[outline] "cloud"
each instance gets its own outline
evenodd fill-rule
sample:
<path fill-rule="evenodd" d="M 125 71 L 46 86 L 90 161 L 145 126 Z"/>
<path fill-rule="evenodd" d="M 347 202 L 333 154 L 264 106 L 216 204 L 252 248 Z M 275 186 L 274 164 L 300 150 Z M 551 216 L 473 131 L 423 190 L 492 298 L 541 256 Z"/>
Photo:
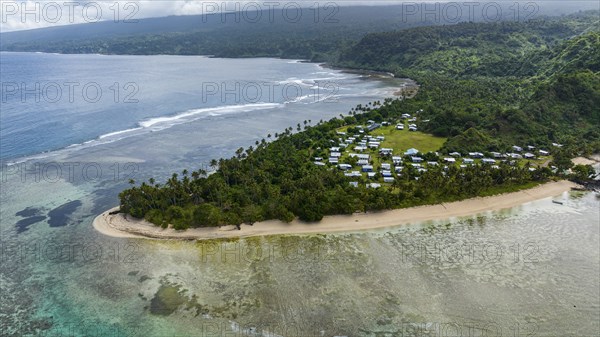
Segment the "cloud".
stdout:
<path fill-rule="evenodd" d="M 281 0 L 247 1 L 231 1 L 217 0 L 213 1 L 199 0 L 111 0 L 89 1 L 65 0 L 47 0 L 43 1 L 27 0 L 0 0 L 1 7 L 0 12 L 0 31 L 4 32 L 81 23 L 86 23 L 111 20 L 118 21 L 175 15 L 195 15 L 217 11 L 230 11 L 247 8 L 252 9 L 260 8 L 264 9 L 279 8 L 291 3 L 305 7 L 314 6 L 315 1 L 300 0 L 294 1 Z M 345 0 L 341 1 L 321 1 L 322 4 L 333 3 L 340 6 L 351 5 L 377 5 L 403 2 L 394 0 L 382 1 Z"/>
<path fill-rule="evenodd" d="M 72 24 L 105 21 L 118 21 L 175 15 L 189 15 L 208 14 L 220 11 L 248 10 L 280 8 L 289 5 L 314 8 L 315 4 L 341 6 L 359 5 L 364 6 L 371 6 L 407 3 L 413 7 L 416 3 L 458 3 L 451 0 L 338 0 L 244 0 L 238 1 L 220 0 L 70 0 L 0 0 L 0 31 L 4 32 Z M 549 10 L 549 14 L 563 13 L 565 8 L 572 12 L 578 9 L 597 9 L 598 0 L 566 1 L 561 2 L 552 0 L 520 1 L 522 7 L 532 4 L 541 8 L 542 4 Z M 515 0 L 484 0 L 474 1 L 469 0 L 457 2 L 462 5 L 467 4 L 500 3 L 510 6 L 508 10 L 514 10 Z M 556 9 L 563 6 L 563 10 Z"/>

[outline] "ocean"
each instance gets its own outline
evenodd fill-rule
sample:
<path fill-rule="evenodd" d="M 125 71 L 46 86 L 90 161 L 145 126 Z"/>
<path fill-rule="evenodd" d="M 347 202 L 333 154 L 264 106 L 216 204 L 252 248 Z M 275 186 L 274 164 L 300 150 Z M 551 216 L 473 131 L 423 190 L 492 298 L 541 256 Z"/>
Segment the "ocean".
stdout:
<path fill-rule="evenodd" d="M 557 196 L 565 205 L 556 205 L 549 198 L 504 211 L 367 232 L 318 235 L 293 235 L 199 243 L 108 238 L 94 231 L 90 223 L 96 215 L 118 204 L 118 192 L 129 186 L 128 180 L 165 179 L 175 172 L 209 167 L 210 159 L 233 156 L 235 151 L 292 126 L 314 124 L 348 112 L 355 105 L 388 98 L 406 81 L 348 73 L 301 61 L 262 58 L 250 59 L 220 59 L 203 57 L 71 55 L 27 53 L 0 53 L 2 92 L 0 120 L 0 239 L 2 255 L 0 269 L 0 333 L 4 336 L 376 336 L 596 336 L 600 328 L 600 229 L 600 201 L 590 193 L 572 192 Z"/>

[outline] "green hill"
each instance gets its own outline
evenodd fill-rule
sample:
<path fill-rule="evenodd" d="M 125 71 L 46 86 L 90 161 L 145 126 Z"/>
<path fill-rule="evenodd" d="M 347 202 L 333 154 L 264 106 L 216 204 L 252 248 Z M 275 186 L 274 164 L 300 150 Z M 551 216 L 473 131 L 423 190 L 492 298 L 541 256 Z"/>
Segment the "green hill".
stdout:
<path fill-rule="evenodd" d="M 587 152 L 600 150 L 600 61 L 600 34 L 598 30 L 598 11 L 579 13 L 571 16 L 526 22 L 482 23 L 463 23 L 452 26 L 421 27 L 408 30 L 368 35 L 340 56 L 339 65 L 388 71 L 417 80 L 421 86 L 418 96 L 401 104 L 425 109 L 425 117 L 431 121 L 422 128 L 438 136 L 449 137 L 447 148 L 461 147 L 472 150 L 503 150 L 515 143 L 527 143 L 546 146 L 553 142 L 572 145 L 573 151 Z"/>

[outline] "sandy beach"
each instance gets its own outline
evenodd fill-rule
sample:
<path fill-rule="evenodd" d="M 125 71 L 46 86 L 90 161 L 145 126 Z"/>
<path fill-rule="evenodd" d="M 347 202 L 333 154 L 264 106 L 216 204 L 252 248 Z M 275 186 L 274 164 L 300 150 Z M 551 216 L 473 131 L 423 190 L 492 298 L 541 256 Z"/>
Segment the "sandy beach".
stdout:
<path fill-rule="evenodd" d="M 190 229 L 186 231 L 178 231 L 171 229 L 162 229 L 143 220 L 126 217 L 122 214 L 109 215 L 109 213 L 118 209 L 118 207 L 105 212 L 94 219 L 93 226 L 97 231 L 108 236 L 123 238 L 169 239 L 180 240 L 199 240 L 289 234 L 301 234 L 343 232 L 351 232 L 392 227 L 406 224 L 474 215 L 479 213 L 515 207 L 528 202 L 557 196 L 577 185 L 568 181 L 559 181 L 544 184 L 531 189 L 483 198 L 475 198 L 456 202 L 369 213 L 358 213 L 351 215 L 344 215 L 328 216 L 318 223 L 305 223 L 297 220 L 289 223 L 273 220 L 257 223 L 252 226 L 242 225 L 240 230 L 236 230 L 234 226 L 228 226 L 209 228 Z"/>
<path fill-rule="evenodd" d="M 594 155 L 589 158 L 583 157 L 577 157 L 572 159 L 573 164 L 578 165 L 596 165 L 594 164 L 600 163 L 600 155 Z"/>

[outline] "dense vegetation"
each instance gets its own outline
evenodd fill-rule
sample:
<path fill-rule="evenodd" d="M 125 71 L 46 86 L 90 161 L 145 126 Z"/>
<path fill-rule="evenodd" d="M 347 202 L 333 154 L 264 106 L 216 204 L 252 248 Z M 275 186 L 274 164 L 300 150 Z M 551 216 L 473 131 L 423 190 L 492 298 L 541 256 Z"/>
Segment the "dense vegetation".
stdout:
<path fill-rule="evenodd" d="M 408 111 L 398 109 L 397 104 L 388 100 L 383 106 L 343 119 L 335 119 L 313 126 L 305 125 L 305 131 L 294 134 L 289 127 L 272 142 L 263 141 L 247 149 L 240 148 L 233 158 L 215 161 L 211 164 L 218 168 L 215 173 L 207 177 L 204 171 L 182 172 L 182 178 L 175 173 L 162 187 L 153 180 L 124 191 L 120 194 L 122 211 L 138 218 L 144 218 L 159 225 L 173 224 L 175 228 L 251 223 L 266 219 L 278 219 L 288 222 L 297 217 L 306 221 L 317 221 L 327 214 L 349 214 L 359 211 L 370 211 L 451 201 L 482 195 L 522 188 L 528 183 L 546 181 L 552 174 L 548 167 L 530 171 L 528 166 L 516 167 L 503 163 L 496 170 L 488 165 L 474 165 L 465 169 L 453 164 L 445 172 L 442 165 L 421 173 L 411 165 L 405 165 L 400 178 L 387 188 L 366 188 L 366 178 L 358 178 L 359 186 L 355 188 L 348 183 L 352 181 L 336 168 L 316 166 L 312 161 L 312 157 L 324 155 L 332 140 L 338 138 L 336 129 L 344 125 L 364 124 L 369 119 L 393 119 Z M 439 159 L 431 152 L 427 157 L 433 161 Z"/>
<path fill-rule="evenodd" d="M 436 135 L 451 138 L 445 146 L 450 150 L 503 150 L 512 144 L 524 142 L 546 146 L 553 142 L 571 145 L 586 153 L 600 150 L 600 133 L 598 129 L 600 113 L 600 36 L 598 25 L 598 12 L 586 12 L 558 19 L 533 21 L 525 23 L 508 22 L 491 24 L 466 23 L 445 27 L 423 27 L 402 31 L 369 35 L 342 55 L 339 62 L 345 66 L 390 71 L 399 76 L 411 77 L 422 85 L 418 96 L 406 103 L 425 110 L 425 114 L 432 121 L 423 128 Z"/>
<path fill-rule="evenodd" d="M 310 3 L 301 10 L 282 10 L 280 6 L 272 11 L 244 12 L 238 15 L 228 14 L 223 17 L 218 14 L 145 19 L 133 24 L 98 23 L 91 26 L 99 26 L 95 31 L 89 24 L 78 26 L 84 33 L 74 31 L 72 27 L 54 27 L 52 31 L 41 30 L 38 37 L 28 32 L 3 33 L 0 46 L 1 50 L 14 51 L 38 51 L 73 54 L 86 53 L 144 55 L 164 54 L 169 55 L 213 55 L 217 57 L 279 57 L 334 62 L 340 50 L 350 47 L 368 33 L 407 28 L 421 25 L 436 24 L 420 20 L 420 15 L 401 21 L 402 6 L 364 7 L 339 7 L 334 3 L 317 5 Z"/>
<path fill-rule="evenodd" d="M 440 152 L 462 151 L 507 151 L 512 144 L 524 144 L 548 147 L 554 142 L 565 145 L 553 152 L 553 164 L 559 174 L 571 166 L 569 158 L 576 153 L 587 153 L 600 150 L 600 77 L 599 60 L 600 36 L 595 12 L 546 21 L 489 24 L 467 23 L 446 27 L 422 27 L 404 31 L 368 35 L 340 55 L 337 64 L 352 67 L 389 71 L 416 79 L 420 85 L 419 93 L 413 98 L 357 107 L 347 117 L 313 125 L 305 120 L 303 132 L 299 123 L 295 135 L 290 127 L 271 142 L 264 140 L 247 149 L 239 148 L 235 157 L 212 162 L 216 171 L 209 177 L 205 171 L 182 172 L 182 177 L 175 174 L 162 186 L 152 180 L 124 191 L 120 195 L 122 211 L 162 226 L 173 224 L 175 228 L 251 223 L 266 219 L 318 221 L 326 214 L 343 214 L 442 202 L 524 188 L 546 180 L 554 174 L 550 168 L 542 167 L 534 170 L 501 162 L 497 168 L 481 165 L 460 168 L 451 164 L 446 172 L 441 165 L 420 173 L 410 165 L 405 166 L 399 179 L 386 188 L 367 188 L 363 177 L 357 187 L 350 186 L 350 179 L 337 169 L 313 165 L 312 158 L 323 155 L 337 136 L 336 130 L 342 126 L 364 125 L 368 119 L 396 121 L 400 115 L 422 109 L 420 129 L 448 139 Z M 590 174 L 589 168 L 577 167 L 574 174 L 584 178 Z M 440 160 L 430 152 L 428 160 Z"/>

